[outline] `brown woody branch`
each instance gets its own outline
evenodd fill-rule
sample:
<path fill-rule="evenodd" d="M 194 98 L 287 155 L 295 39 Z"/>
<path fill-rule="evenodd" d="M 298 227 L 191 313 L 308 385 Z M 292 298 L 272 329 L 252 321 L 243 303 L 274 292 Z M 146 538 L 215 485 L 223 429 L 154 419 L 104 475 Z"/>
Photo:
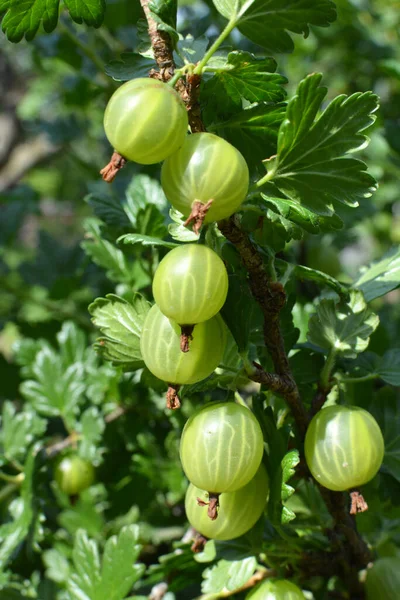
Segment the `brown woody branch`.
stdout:
<path fill-rule="evenodd" d="M 298 388 L 291 371 L 280 326 L 279 316 L 286 300 L 285 290 L 279 282 L 271 281 L 265 269 L 262 256 L 247 235 L 241 228 L 237 216 L 233 216 L 218 223 L 220 231 L 236 248 L 249 275 L 249 285 L 253 296 L 264 314 L 264 340 L 274 365 L 275 373 L 268 373 L 255 363 L 255 372 L 249 377 L 283 396 L 291 411 L 301 438 L 304 438 L 310 418 L 301 400 Z M 343 493 L 333 492 L 320 486 L 321 494 L 334 521 L 334 528 L 328 532 L 334 541 L 341 566 L 338 570 L 346 582 L 350 593 L 354 592 L 354 598 L 362 596 L 358 579 L 358 570 L 366 566 L 371 559 L 371 554 L 367 546 L 356 530 L 354 517 L 349 514 L 348 496 Z M 157 30 L 157 25 L 151 16 L 148 6 L 149 0 L 140 0 L 148 21 L 150 35 L 156 60 L 160 70 L 160 77 L 165 80 L 171 78 L 175 66 L 173 61 L 171 41 L 164 42 L 166 34 Z M 189 77 L 185 85 L 181 79 L 176 85 L 189 111 L 189 119 L 193 131 L 204 131 L 199 110 L 198 96 L 200 82 L 198 78 L 191 84 Z M 313 410 L 317 411 L 323 404 L 330 390 L 319 390 L 314 400 Z"/>
<path fill-rule="evenodd" d="M 254 380 L 264 384 L 284 397 L 293 415 L 297 427 L 302 438 L 304 438 L 308 422 L 307 414 L 303 404 L 295 381 L 292 375 L 287 355 L 284 346 L 284 342 L 280 327 L 279 314 L 286 301 L 286 293 L 281 283 L 270 281 L 260 254 L 245 232 L 241 229 L 236 216 L 234 215 L 229 219 L 219 222 L 219 229 L 223 234 L 236 248 L 249 275 L 249 285 L 253 296 L 261 308 L 264 316 L 264 337 L 265 343 L 274 364 L 276 374 L 267 374 L 258 365 Z"/>

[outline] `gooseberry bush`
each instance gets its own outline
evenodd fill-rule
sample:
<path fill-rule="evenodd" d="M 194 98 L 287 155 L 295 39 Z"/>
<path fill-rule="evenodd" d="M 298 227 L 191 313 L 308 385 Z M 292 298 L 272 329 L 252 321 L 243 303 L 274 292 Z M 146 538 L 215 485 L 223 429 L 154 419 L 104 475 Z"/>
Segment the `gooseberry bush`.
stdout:
<path fill-rule="evenodd" d="M 228 598 L 260 600 L 395 600 L 399 587 L 400 545 L 400 301 L 400 215 L 398 193 L 400 173 L 400 43 L 400 13 L 392 0 L 117 0 L 0 2 L 3 36 L 0 41 L 2 112 L 0 116 L 0 333 L 0 599 L 5 600 L 180 600 Z"/>

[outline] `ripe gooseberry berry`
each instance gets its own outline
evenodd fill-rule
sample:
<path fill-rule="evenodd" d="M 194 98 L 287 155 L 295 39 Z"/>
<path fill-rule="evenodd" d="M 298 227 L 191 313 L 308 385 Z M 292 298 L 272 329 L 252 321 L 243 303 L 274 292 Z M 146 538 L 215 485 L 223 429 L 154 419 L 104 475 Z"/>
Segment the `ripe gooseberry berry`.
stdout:
<path fill-rule="evenodd" d="M 354 406 L 330 406 L 323 409 L 314 416 L 308 428 L 305 440 L 305 455 L 308 466 L 314 478 L 323 486 L 334 491 L 343 491 L 363 485 L 372 479 L 378 471 L 382 463 L 384 452 L 384 440 L 380 429 L 374 417 L 364 409 Z"/>
<path fill-rule="evenodd" d="M 387 557 L 379 559 L 376 561 L 371 569 L 367 571 L 366 586 L 367 600 L 394 600 L 399 593 L 400 585 L 400 559 L 397 555 L 393 557 Z"/>
<path fill-rule="evenodd" d="M 215 252 L 206 246 L 197 244 L 185 244 L 173 249 L 161 261 L 155 273 L 153 284 L 153 294 L 157 304 L 164 315 L 180 324 L 196 324 L 212 318 L 222 307 L 226 299 L 228 287 L 228 277 L 224 263 Z"/>
<path fill-rule="evenodd" d="M 208 493 L 192 484 L 188 487 L 185 498 L 185 509 L 188 520 L 193 528 L 207 538 L 219 540 L 228 540 L 241 536 L 253 527 L 263 512 L 267 499 L 269 488 L 269 482 L 265 467 L 261 464 L 255 476 L 244 486 L 234 492 L 222 493 L 219 498 L 219 514 L 217 520 L 211 520 L 203 506 L 198 503 L 197 498 L 204 503 L 208 502 Z"/>
<path fill-rule="evenodd" d="M 289 580 L 270 579 L 261 583 L 250 591 L 246 596 L 246 600 L 305 600 L 305 597 L 300 588 Z"/>
<path fill-rule="evenodd" d="M 166 195 L 171 204 L 187 218 L 192 214 L 196 227 L 196 220 L 207 223 L 227 218 L 235 212 L 243 202 L 247 193 L 249 182 L 249 171 L 245 160 L 239 151 L 225 140 L 213 134 L 207 133 L 197 133 L 187 137 L 184 143 L 179 150 L 167 158 L 162 167 L 161 176 L 161 184 Z M 211 199 L 212 202 L 205 215 L 196 216 L 194 212 L 198 207 L 197 203 L 205 206 Z"/>
<path fill-rule="evenodd" d="M 254 477 L 261 463 L 264 448 L 262 431 L 256 418 L 250 409 L 233 402 L 212 402 L 194 413 L 187 421 L 182 433 L 180 445 L 180 456 L 184 472 L 191 483 L 202 490 L 216 494 L 235 491 L 244 486 Z"/>
<path fill-rule="evenodd" d="M 91 486 L 94 480 L 94 469 L 91 463 L 77 455 L 68 455 L 61 459 L 56 466 L 55 473 L 55 479 L 58 485 L 63 492 L 70 496 L 76 495 Z"/>
<path fill-rule="evenodd" d="M 152 164 L 162 161 L 171 154 L 177 151 L 184 142 L 187 133 L 188 119 L 186 108 L 179 94 L 170 86 L 160 81 L 149 78 L 137 78 L 123 84 L 111 97 L 105 111 L 104 118 L 104 127 L 107 138 L 117 152 L 127 159 L 143 164 Z"/>
<path fill-rule="evenodd" d="M 140 340 L 141 354 L 148 369 L 158 378 L 171 384 L 193 384 L 209 376 L 220 363 L 224 352 L 226 340 L 226 327 L 219 314 L 207 321 L 197 324 L 193 331 L 193 336 L 190 347 L 190 352 L 182 353 L 180 349 L 180 342 L 181 328 L 177 323 L 169 319 L 160 310 L 156 303 L 148 313 L 144 322 Z"/>

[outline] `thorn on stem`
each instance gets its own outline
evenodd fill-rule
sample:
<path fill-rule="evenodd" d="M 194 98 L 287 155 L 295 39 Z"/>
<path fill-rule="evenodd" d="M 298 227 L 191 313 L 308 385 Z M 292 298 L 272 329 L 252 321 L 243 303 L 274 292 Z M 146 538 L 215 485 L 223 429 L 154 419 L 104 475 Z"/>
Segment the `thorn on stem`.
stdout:
<path fill-rule="evenodd" d="M 192 334 L 194 327 L 194 325 L 181 325 L 180 347 L 181 351 L 185 353 L 189 352 L 189 343 L 193 338 Z"/>
<path fill-rule="evenodd" d="M 110 160 L 110 161 L 100 172 L 104 181 L 111 183 L 115 178 L 119 170 L 120 170 L 126 165 L 127 161 L 123 156 L 118 153 L 119 152 L 114 151 Z"/>
<path fill-rule="evenodd" d="M 167 408 L 173 410 L 180 408 L 181 404 L 178 392 L 180 388 L 180 385 L 176 384 L 169 384 L 166 397 L 167 402 L 166 403 Z"/>
<path fill-rule="evenodd" d="M 197 200 L 193 201 L 191 213 L 184 223 L 185 228 L 186 227 L 193 222 L 192 228 L 195 234 L 199 234 L 201 228 L 204 222 L 206 215 L 212 204 L 214 200 L 210 199 L 205 205 L 203 202 Z"/>
<path fill-rule="evenodd" d="M 350 514 L 353 515 L 364 512 L 368 510 L 368 505 L 362 495 L 359 491 L 355 490 L 350 493 L 351 503 Z"/>

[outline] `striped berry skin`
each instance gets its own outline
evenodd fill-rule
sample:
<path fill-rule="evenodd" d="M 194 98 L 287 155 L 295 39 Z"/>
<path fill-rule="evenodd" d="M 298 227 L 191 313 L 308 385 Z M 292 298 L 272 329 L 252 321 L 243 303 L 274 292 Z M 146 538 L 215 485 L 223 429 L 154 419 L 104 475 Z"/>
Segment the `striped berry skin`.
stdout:
<path fill-rule="evenodd" d="M 156 303 L 148 313 L 144 323 L 140 341 L 141 354 L 148 369 L 158 378 L 172 384 L 193 384 L 209 376 L 221 362 L 226 344 L 226 327 L 221 317 L 217 315 L 211 319 L 195 326 L 192 334 L 193 338 L 190 343 L 190 350 L 186 353 L 182 352 L 180 346 L 181 329 L 179 325 L 162 314 Z"/>
<path fill-rule="evenodd" d="M 288 580 L 275 580 L 271 579 L 260 584 L 251 590 L 247 595 L 245 600 L 305 600 L 305 596 L 297 585 Z"/>
<path fill-rule="evenodd" d="M 158 80 L 147 78 L 137 78 L 127 82 L 117 89 L 109 101 L 104 114 L 104 126 L 106 135 L 111 145 L 125 158 L 141 164 L 152 164 L 160 162 L 173 153 L 184 143 L 188 127 L 188 118 L 185 106 L 178 93 L 170 86 Z"/>
<path fill-rule="evenodd" d="M 209 518 L 206 506 L 198 506 L 197 497 L 208 503 L 208 493 L 190 483 L 186 493 L 185 502 L 186 515 L 192 527 L 208 538 L 219 540 L 229 540 L 243 535 L 255 524 L 262 514 L 266 503 L 269 490 L 269 484 L 265 467 L 261 464 L 255 476 L 243 487 L 233 492 L 221 494 L 219 498 L 219 507 L 218 518 L 214 521 Z"/>
<path fill-rule="evenodd" d="M 193 202 L 197 200 L 206 203 L 212 198 L 213 202 L 203 222 L 207 223 L 227 218 L 239 208 L 247 194 L 249 182 L 249 174 L 247 165 L 244 158 L 236 148 L 220 137 L 209 133 L 197 133 L 187 137 L 182 147 L 164 162 L 161 174 L 161 183 L 164 191 L 171 204 L 187 218 L 190 214 Z"/>
<path fill-rule="evenodd" d="M 195 324 L 212 318 L 222 307 L 226 299 L 228 288 L 228 276 L 224 263 L 214 251 L 204 245 L 194 244 L 185 244 L 174 249 L 167 254 L 160 263 L 156 271 L 153 282 L 153 294 L 156 302 L 163 314 L 181 324 Z"/>
<path fill-rule="evenodd" d="M 387 557 L 379 559 L 375 562 L 372 568 L 367 572 L 366 585 L 367 600 L 393 600 L 399 597 L 400 583 L 400 558 L 398 557 Z"/>
<path fill-rule="evenodd" d="M 214 493 L 232 492 L 244 486 L 254 477 L 261 463 L 263 452 L 263 435 L 257 419 L 249 409 L 233 402 L 209 403 L 194 413 L 186 423 L 182 433 L 180 445 L 180 456 L 183 469 L 190 482 L 198 488 Z"/>
<path fill-rule="evenodd" d="M 323 486 L 334 491 L 343 491 L 363 485 L 372 479 L 380 468 L 384 454 L 384 440 L 380 429 L 374 417 L 364 409 L 354 406 L 330 406 L 322 410 L 314 416 L 307 431 L 305 442 L 305 455 L 308 466 L 314 478 Z"/>
<path fill-rule="evenodd" d="M 72 455 L 63 457 L 57 465 L 55 471 L 55 479 L 61 490 L 65 493 L 71 496 L 76 495 L 91 486 L 95 477 L 93 465 L 89 462 L 76 455 Z"/>

